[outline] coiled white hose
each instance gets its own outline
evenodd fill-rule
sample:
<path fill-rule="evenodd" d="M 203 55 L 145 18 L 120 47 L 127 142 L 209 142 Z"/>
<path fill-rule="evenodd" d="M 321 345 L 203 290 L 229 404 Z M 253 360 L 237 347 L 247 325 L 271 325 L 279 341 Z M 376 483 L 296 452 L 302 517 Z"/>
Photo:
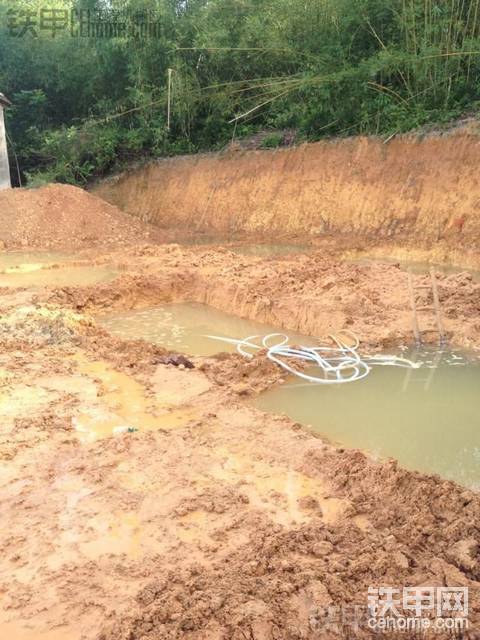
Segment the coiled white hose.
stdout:
<path fill-rule="evenodd" d="M 356 335 L 346 329 L 340 333 L 353 339 L 353 346 L 348 345 L 342 338 L 333 335 L 329 336 L 336 346 L 300 347 L 289 346 L 289 336 L 279 333 L 274 333 L 263 336 L 254 335 L 243 339 L 235 339 L 209 335 L 205 337 L 235 345 L 241 355 L 250 359 L 254 356 L 248 349 L 255 352 L 263 349 L 267 350 L 267 358 L 274 362 L 290 373 L 308 381 L 324 384 L 335 384 L 351 382 L 365 378 L 371 371 L 371 365 L 392 366 L 398 366 L 412 368 L 419 368 L 422 363 L 417 363 L 401 357 L 386 355 L 366 356 L 362 359 L 357 352 L 359 341 Z M 311 375 L 295 369 L 284 360 L 291 358 L 308 362 L 313 366 L 317 366 L 321 371 L 321 375 Z M 260 338 L 260 343 L 254 342 Z"/>

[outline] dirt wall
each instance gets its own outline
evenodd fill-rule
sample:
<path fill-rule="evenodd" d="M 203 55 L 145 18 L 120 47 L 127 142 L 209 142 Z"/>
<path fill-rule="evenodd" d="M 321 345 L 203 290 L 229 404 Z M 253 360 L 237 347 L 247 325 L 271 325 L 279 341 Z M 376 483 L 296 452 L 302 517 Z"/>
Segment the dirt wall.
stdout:
<path fill-rule="evenodd" d="M 292 234 L 310 238 L 328 232 L 358 233 L 383 237 L 407 236 L 426 242 L 435 242 L 442 239 L 451 240 L 453 244 L 473 248 L 480 243 L 480 136 L 462 133 L 421 138 L 399 137 L 385 144 L 380 140 L 369 138 L 355 138 L 338 141 L 327 141 L 274 151 L 231 151 L 226 154 L 206 154 L 162 160 L 105 181 L 94 188 L 97 194 L 128 212 L 164 227 L 176 227 L 222 234 L 234 232 Z"/>

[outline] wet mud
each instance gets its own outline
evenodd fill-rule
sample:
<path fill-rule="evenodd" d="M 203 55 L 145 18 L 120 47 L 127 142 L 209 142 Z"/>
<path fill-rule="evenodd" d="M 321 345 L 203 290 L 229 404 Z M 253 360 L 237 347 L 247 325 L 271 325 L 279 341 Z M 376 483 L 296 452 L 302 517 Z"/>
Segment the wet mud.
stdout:
<path fill-rule="evenodd" d="M 340 607 L 366 607 L 369 585 L 469 587 L 471 638 L 480 632 L 480 494 L 449 481 L 404 469 L 394 460 L 373 460 L 360 450 L 344 450 L 286 417 L 259 411 L 248 400 L 282 379 L 283 372 L 259 354 L 251 362 L 235 354 L 179 357 L 170 347 L 112 335 L 96 318 L 175 302 L 195 302 L 284 329 L 321 337 L 345 327 L 355 331 L 370 350 L 413 342 L 405 271 L 395 264 L 355 265 L 338 258 L 345 248 L 328 241 L 321 251 L 271 256 L 242 255 L 221 248 L 142 244 L 119 249 L 85 250 L 67 263 L 71 269 L 89 266 L 116 272 L 110 282 L 8 286 L 0 288 L 0 501 L 4 526 L 0 527 L 0 634 L 10 640 L 92 640 L 225 639 L 286 640 L 373 637 L 363 623 L 356 631 L 337 615 Z M 438 276 L 445 328 L 452 344 L 480 348 L 480 287 L 468 272 Z M 425 324 L 424 337 L 433 344 L 438 339 L 434 324 Z M 423 284 L 427 276 L 415 274 L 416 283 Z M 419 302 L 429 303 L 426 289 Z"/>

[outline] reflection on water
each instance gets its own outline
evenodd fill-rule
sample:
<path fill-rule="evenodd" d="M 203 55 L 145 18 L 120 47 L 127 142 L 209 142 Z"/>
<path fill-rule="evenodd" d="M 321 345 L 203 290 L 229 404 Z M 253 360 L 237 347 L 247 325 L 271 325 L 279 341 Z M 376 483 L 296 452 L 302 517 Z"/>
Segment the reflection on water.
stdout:
<path fill-rule="evenodd" d="M 263 335 L 274 332 L 278 332 L 278 328 L 241 318 L 218 310 L 210 306 L 196 303 L 179 303 L 163 305 L 158 307 L 101 317 L 97 319 L 107 330 L 124 339 L 144 339 L 171 349 L 194 355 L 208 356 L 222 351 L 233 352 L 235 347 L 226 343 L 215 341 L 204 336 L 209 334 L 232 338 L 243 338 L 254 335 Z M 300 340 L 309 344 L 315 344 L 312 340 L 287 331 L 291 340 Z"/>
<path fill-rule="evenodd" d="M 298 379 L 291 379 L 285 384 L 265 392 L 254 401 L 255 406 L 263 410 L 285 414 L 342 445 L 363 449 L 378 457 L 395 457 L 403 466 L 425 472 L 436 473 L 470 487 L 480 488 L 480 361 L 478 357 L 456 352 L 439 353 L 424 351 L 406 355 L 427 364 L 419 369 L 409 370 L 392 367 L 376 367 L 366 379 L 351 384 L 327 386 L 299 383 Z"/>
<path fill-rule="evenodd" d="M 43 264 L 38 263 L 31 263 L 5 269 L 0 275 L 0 287 L 30 287 L 53 286 L 84 286 L 111 281 L 116 275 L 116 271 L 110 268 L 97 266 L 67 266 L 56 268 L 45 269 Z"/>

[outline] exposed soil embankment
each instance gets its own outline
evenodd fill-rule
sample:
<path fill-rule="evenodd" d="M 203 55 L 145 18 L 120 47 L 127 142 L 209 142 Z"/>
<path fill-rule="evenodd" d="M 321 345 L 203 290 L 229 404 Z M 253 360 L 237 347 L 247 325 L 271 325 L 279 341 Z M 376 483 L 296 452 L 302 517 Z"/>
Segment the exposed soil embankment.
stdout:
<path fill-rule="evenodd" d="M 480 495 L 452 482 L 402 469 L 392 460 L 373 460 L 358 450 L 344 451 L 283 416 L 264 413 L 246 403 L 246 398 L 282 379 L 285 373 L 261 354 L 249 361 L 238 354 L 191 358 L 139 340 L 126 342 L 107 333 L 92 315 L 179 301 L 205 302 L 222 310 L 289 329 L 321 336 L 347 327 L 357 333 L 366 348 L 413 340 L 406 272 L 394 264 L 353 264 L 339 259 L 343 251 L 361 247 L 354 234 L 323 237 L 312 252 L 264 258 L 240 255 L 221 247 L 192 247 L 151 243 L 157 231 L 74 187 L 54 187 L 32 192 L 18 191 L 1 194 L 0 224 L 6 245 L 81 247 L 70 263 L 16 264 L 14 284 L 0 287 L 0 498 L 5 525 L 0 528 L 0 638 L 32 640 L 323 640 L 373 637 L 365 621 L 368 587 L 468 587 L 470 637 L 477 637 L 480 629 Z M 466 272 L 437 276 L 446 335 L 456 344 L 480 347 L 480 285 Z M 61 286 L 39 278 L 66 268 L 71 275 L 77 269 L 107 269 L 120 275 L 108 282 Z M 426 340 L 439 340 L 433 317 L 421 318 Z M 432 305 L 432 292 L 417 286 L 418 305 Z M 414 285 L 426 285 L 426 275 L 412 275 Z M 350 618 L 354 605 L 359 610 L 358 629 Z M 36 287 L 21 277 L 38 273 Z M 181 223 L 187 221 L 179 205 L 176 212 Z M 443 640 L 452 636 L 447 631 L 433 635 Z M 465 223 L 456 233 L 463 242 Z"/>
<path fill-rule="evenodd" d="M 166 228 L 179 227 L 222 234 L 244 232 L 271 236 L 275 234 L 314 238 L 327 232 L 360 234 L 383 239 L 401 238 L 425 246 L 439 244 L 473 250 L 480 245 L 480 182 L 477 177 L 480 158 L 480 136 L 465 133 L 439 137 L 399 137 L 386 144 L 376 139 L 359 138 L 308 144 L 286 150 L 235 152 L 225 155 L 209 154 L 162 160 L 103 182 L 93 189 L 97 194 L 128 212 Z"/>
<path fill-rule="evenodd" d="M 162 235 L 161 231 L 124 213 L 114 206 L 80 188 L 67 185 L 52 184 L 38 189 L 8 189 L 0 192 L 0 248 L 28 247 L 33 248 L 64 248 L 75 249 L 100 245 L 118 246 L 135 242 L 160 239 Z"/>
<path fill-rule="evenodd" d="M 398 589 L 414 585 L 469 587 L 471 638 L 477 637 L 480 621 L 479 494 L 451 483 L 398 468 L 394 462 L 374 462 L 358 451 L 345 451 L 316 438 L 286 418 L 264 414 L 239 402 L 231 387 L 230 373 L 240 357 L 195 360 L 195 369 L 166 366 L 164 351 L 141 342 L 124 343 L 111 337 L 85 317 L 54 307 L 37 306 L 8 311 L 0 298 L 3 319 L 0 328 L 2 399 L 0 406 L 0 499 L 6 525 L 0 529 L 0 630 L 3 637 L 30 640 L 227 640 L 325 640 L 375 637 L 365 623 L 368 587 L 386 585 Z M 85 442 L 74 425 L 91 416 L 123 425 L 133 406 L 142 413 L 140 430 Z M 258 358 L 245 373 L 249 378 L 266 367 Z M 168 405 L 161 415 L 154 407 L 159 398 Z M 358 606 L 358 630 L 349 614 Z M 147 431 L 148 420 L 159 421 L 158 427 Z M 445 632 L 434 635 L 442 640 L 452 636 Z M 16 341 L 10 329 L 17 326 Z"/>
<path fill-rule="evenodd" d="M 106 260 L 119 263 L 125 273 L 113 282 L 90 287 L 63 287 L 41 295 L 41 299 L 90 312 L 148 307 L 167 302 L 187 301 L 204 303 L 226 312 L 289 330 L 309 335 L 325 336 L 344 328 L 355 331 L 365 345 L 382 346 L 413 341 L 412 323 L 406 271 L 393 264 L 358 265 L 338 262 L 323 252 L 317 252 L 264 259 L 237 255 L 225 250 L 180 247 L 176 245 L 137 247 L 107 256 Z M 455 345 L 480 346 L 480 284 L 473 282 L 470 274 L 466 272 L 449 275 L 436 274 L 446 335 Z M 433 312 L 422 312 L 420 319 L 421 336 L 428 342 L 438 342 L 438 333 Z M 431 306 L 433 302 L 431 290 L 419 288 L 430 281 L 426 275 L 413 275 L 418 306 Z"/>

